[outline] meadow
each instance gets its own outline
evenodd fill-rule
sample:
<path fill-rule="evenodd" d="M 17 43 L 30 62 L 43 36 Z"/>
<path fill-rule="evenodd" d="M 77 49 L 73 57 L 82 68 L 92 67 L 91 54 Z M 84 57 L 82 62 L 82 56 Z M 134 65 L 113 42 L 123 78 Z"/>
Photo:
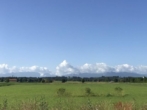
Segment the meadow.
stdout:
<path fill-rule="evenodd" d="M 55 82 L 51 83 L 0 83 L 0 101 L 1 105 L 0 106 L 1 110 L 33 110 L 50 110 L 48 109 L 57 110 L 109 110 L 147 110 L 147 84 L 145 83 L 114 83 L 92 82 L 87 82 L 83 83 L 79 82 L 68 82 L 64 83 L 58 82 Z M 123 109 L 126 107 L 128 109 Z M 40 106 L 40 108 L 37 107 Z"/>

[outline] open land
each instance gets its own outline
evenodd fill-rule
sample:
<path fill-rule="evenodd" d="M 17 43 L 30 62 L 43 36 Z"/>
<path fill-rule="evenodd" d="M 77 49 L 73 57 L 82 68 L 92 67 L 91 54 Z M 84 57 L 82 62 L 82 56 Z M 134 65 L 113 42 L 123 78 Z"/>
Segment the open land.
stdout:
<path fill-rule="evenodd" d="M 10 83 L 0 83 L 0 95 L 1 109 L 6 110 L 13 109 L 13 110 L 17 108 L 19 110 L 26 107 L 24 110 L 45 110 L 51 109 L 60 110 L 74 110 L 78 109 L 83 110 L 85 109 L 90 110 L 121 110 L 120 107 L 125 106 L 126 106 L 131 109 L 125 109 L 128 110 L 140 110 L 146 110 L 147 108 L 146 103 L 147 105 L 147 84 L 145 83 L 114 83 L 92 82 L 87 82 L 83 83 L 79 82 L 69 82 L 63 83 L 59 82 L 47 83 L 12 83 L 8 82 Z M 43 108 L 38 109 L 33 107 L 31 107 L 35 105 L 36 106 L 45 107 Z M 28 104 L 33 104 L 31 105 L 26 105 Z M 29 106 L 28 109 L 27 108 L 26 106 Z M 144 107 L 144 109 L 141 108 Z"/>

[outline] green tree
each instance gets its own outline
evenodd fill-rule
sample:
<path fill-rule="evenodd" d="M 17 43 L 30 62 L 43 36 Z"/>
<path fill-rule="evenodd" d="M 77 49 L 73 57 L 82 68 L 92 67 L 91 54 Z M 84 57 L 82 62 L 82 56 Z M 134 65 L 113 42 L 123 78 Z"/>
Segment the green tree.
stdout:
<path fill-rule="evenodd" d="M 86 82 L 85 81 L 84 77 L 83 79 L 82 77 L 82 83 Z"/>
<path fill-rule="evenodd" d="M 63 80 L 62 78 L 62 83 L 64 83 L 68 81 L 64 78 Z"/>
<path fill-rule="evenodd" d="M 44 83 L 45 83 L 45 80 L 43 78 L 41 82 Z"/>
<path fill-rule="evenodd" d="M 6 77 L 5 82 L 7 82 L 8 84 L 9 80 L 8 77 L 7 79 Z"/>

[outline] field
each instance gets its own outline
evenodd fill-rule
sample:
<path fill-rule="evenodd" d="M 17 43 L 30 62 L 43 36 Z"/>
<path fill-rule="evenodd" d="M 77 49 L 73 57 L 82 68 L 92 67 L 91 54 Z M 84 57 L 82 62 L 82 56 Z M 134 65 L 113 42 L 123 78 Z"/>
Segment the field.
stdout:
<path fill-rule="evenodd" d="M 45 105 L 43 106 L 48 106 L 48 108 L 56 109 L 57 110 L 62 109 L 64 110 L 69 109 L 77 110 L 75 109 L 87 110 L 91 108 L 93 110 L 95 105 L 103 106 L 103 108 L 107 109 L 109 108 L 110 110 L 113 109 L 114 105 L 119 103 L 119 107 L 121 103 L 125 104 L 129 103 L 132 106 L 137 110 L 141 109 L 142 106 L 144 106 L 144 110 L 147 110 L 147 106 L 145 109 L 145 105 L 147 104 L 147 84 L 141 83 L 108 83 L 92 82 L 88 83 L 88 82 L 84 83 L 78 82 L 68 82 L 64 83 L 58 82 L 55 82 L 51 83 L 14 83 L 9 85 L 2 83 L 1 83 L 0 90 L 0 96 L 1 108 L 6 105 L 8 110 L 9 107 L 21 105 L 25 103 L 25 104 L 34 103 L 39 103 L 38 101 Z M 86 92 L 86 88 L 90 88 L 90 93 Z M 121 91 L 117 91 L 116 89 L 117 87 L 122 89 Z M 64 91 L 59 91 L 59 89 L 64 89 Z M 30 109 L 23 109 L 26 110 L 32 110 Z M 118 109 L 116 110 L 120 110 L 122 109 Z M 133 109 L 129 109 L 127 110 L 131 110 Z M 31 106 L 33 105 L 28 105 Z M 39 109 L 34 109 L 37 110 Z M 103 110 L 105 109 L 100 109 Z"/>

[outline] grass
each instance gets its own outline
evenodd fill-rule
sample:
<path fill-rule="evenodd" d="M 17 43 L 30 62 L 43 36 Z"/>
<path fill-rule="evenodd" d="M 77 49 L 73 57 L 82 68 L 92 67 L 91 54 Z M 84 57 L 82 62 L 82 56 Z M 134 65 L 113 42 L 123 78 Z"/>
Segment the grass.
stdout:
<path fill-rule="evenodd" d="M 123 107 L 121 106 L 128 107 L 134 107 L 134 104 L 139 107 L 143 107 L 142 106 L 146 107 L 147 101 L 147 84 L 140 83 L 100 83 L 94 82 L 90 83 L 86 82 L 87 83 L 75 82 L 68 82 L 64 83 L 58 82 L 55 82 L 51 83 L 12 83 L 14 84 L 8 83 L 0 83 L 0 85 L 4 85 L 0 87 L 0 104 L 1 102 L 2 106 L 6 99 L 7 100 L 8 106 L 17 105 L 21 103 L 22 104 L 31 104 L 32 102 L 37 103 L 42 102 L 46 102 L 50 108 L 60 108 L 65 109 L 64 107 L 70 108 L 70 107 L 74 108 L 72 107 L 79 107 L 77 108 L 83 110 L 91 106 L 91 109 L 96 107 L 98 106 L 102 108 L 103 106 L 103 108 L 109 105 L 109 108 L 113 108 L 112 107 L 114 103 L 116 107 Z M 68 93 L 67 97 L 66 95 L 62 96 L 58 96 L 57 92 L 60 88 L 64 88 Z M 85 95 L 85 88 L 90 88 L 91 90 L 94 95 Z M 119 87 L 123 89 L 121 94 L 116 93 L 115 88 L 116 88 Z M 40 101 L 42 96 L 43 98 L 44 101 Z M 30 100 L 34 100 L 35 101 L 30 101 Z M 129 103 L 128 105 L 125 103 Z"/>

